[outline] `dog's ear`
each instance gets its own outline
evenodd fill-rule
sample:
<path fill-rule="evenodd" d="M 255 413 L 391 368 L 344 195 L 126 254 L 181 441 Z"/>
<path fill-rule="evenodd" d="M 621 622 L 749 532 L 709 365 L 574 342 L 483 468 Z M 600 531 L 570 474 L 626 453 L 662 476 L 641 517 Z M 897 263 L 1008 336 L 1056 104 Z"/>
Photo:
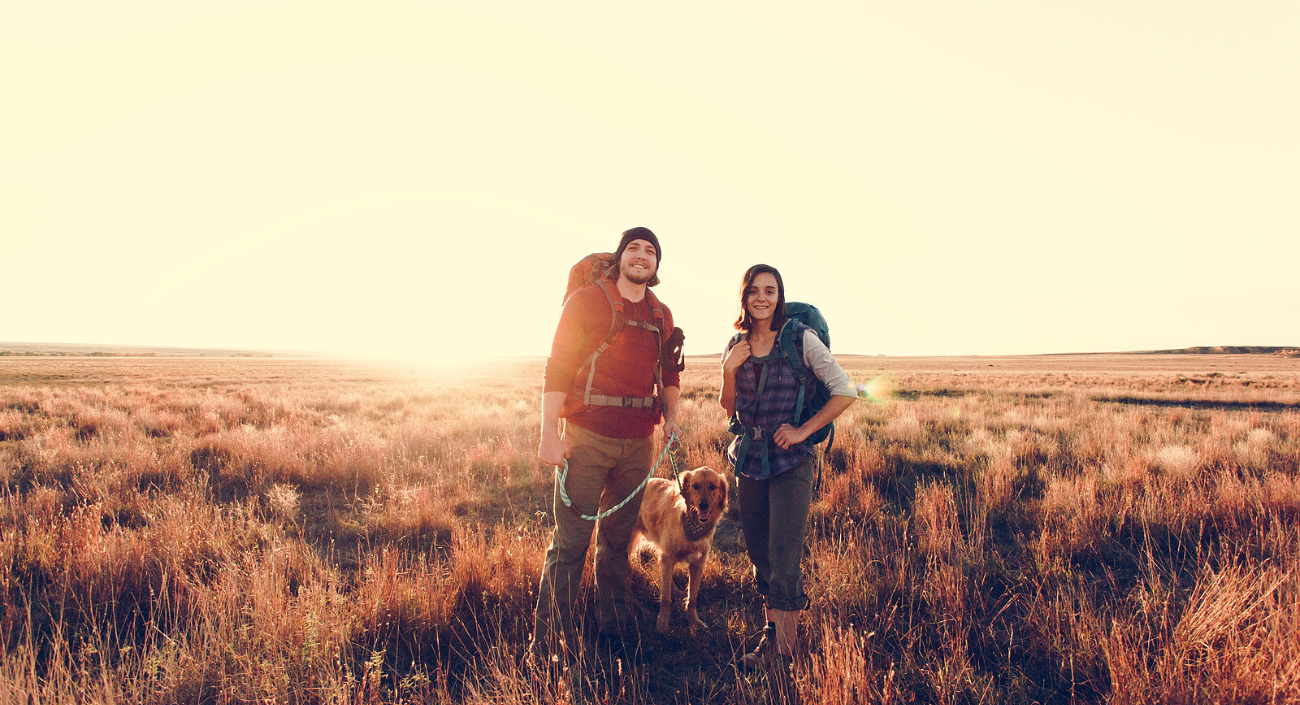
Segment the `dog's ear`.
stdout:
<path fill-rule="evenodd" d="M 729 494 L 732 484 L 732 477 L 728 474 L 724 472 L 712 471 L 711 469 L 712 477 L 719 483 L 716 489 L 717 495 L 717 500 L 721 506 L 726 506 L 729 504 Z"/>
<path fill-rule="evenodd" d="M 692 492 L 691 488 L 691 484 L 698 469 L 696 470 L 687 470 L 682 472 L 679 477 L 680 481 L 680 488 L 683 496 L 688 496 Z"/>

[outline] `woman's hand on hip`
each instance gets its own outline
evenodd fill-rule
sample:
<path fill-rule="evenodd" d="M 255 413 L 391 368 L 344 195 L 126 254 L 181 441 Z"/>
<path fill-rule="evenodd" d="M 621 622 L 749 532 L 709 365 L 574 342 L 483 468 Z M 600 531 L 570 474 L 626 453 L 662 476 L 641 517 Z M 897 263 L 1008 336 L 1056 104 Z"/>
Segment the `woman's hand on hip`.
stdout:
<path fill-rule="evenodd" d="M 774 442 L 781 448 L 785 449 L 802 442 L 807 439 L 811 432 L 806 432 L 789 424 L 783 424 L 775 433 L 773 437 Z"/>

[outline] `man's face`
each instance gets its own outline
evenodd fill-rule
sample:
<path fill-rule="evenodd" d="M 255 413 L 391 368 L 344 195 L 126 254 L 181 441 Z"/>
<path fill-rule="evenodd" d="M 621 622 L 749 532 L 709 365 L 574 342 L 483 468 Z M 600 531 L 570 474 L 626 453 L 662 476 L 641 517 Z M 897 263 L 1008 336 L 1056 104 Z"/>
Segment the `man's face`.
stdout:
<path fill-rule="evenodd" d="M 639 285 L 648 283 L 656 274 L 658 255 L 652 243 L 641 238 L 630 242 L 623 251 L 620 261 L 620 275 L 632 283 Z"/>

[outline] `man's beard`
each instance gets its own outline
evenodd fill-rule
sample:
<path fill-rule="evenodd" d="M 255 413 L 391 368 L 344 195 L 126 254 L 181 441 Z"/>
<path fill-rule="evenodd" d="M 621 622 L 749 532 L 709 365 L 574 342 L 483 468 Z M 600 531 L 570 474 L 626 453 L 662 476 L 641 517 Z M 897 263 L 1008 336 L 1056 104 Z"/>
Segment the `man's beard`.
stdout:
<path fill-rule="evenodd" d="M 628 281 L 633 284 L 638 285 L 646 284 L 653 279 L 656 273 L 655 269 L 649 269 L 647 274 L 643 276 L 639 275 L 633 274 L 630 267 L 624 267 L 621 271 L 621 275 Z"/>

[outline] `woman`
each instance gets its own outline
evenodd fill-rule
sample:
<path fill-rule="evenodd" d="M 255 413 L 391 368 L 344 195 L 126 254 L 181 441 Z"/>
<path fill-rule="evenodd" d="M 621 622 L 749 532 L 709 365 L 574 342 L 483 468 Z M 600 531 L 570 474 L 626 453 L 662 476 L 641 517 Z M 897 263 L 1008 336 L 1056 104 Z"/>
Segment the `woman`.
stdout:
<path fill-rule="evenodd" d="M 757 648 L 740 659 L 742 666 L 760 668 L 778 664 L 788 667 L 794 654 L 799 614 L 809 603 L 803 591 L 801 568 L 804 532 L 813 486 L 815 460 L 813 444 L 805 442 L 813 433 L 835 419 L 858 398 L 851 382 L 813 330 L 786 316 L 784 286 L 778 270 L 760 263 L 746 271 L 741 286 L 741 314 L 734 326 L 741 331 L 724 353 L 721 405 L 733 419 L 732 429 L 742 429 L 727 451 L 739 480 L 739 505 L 743 531 L 759 591 L 765 598 L 767 627 Z M 833 394 L 817 413 L 796 427 L 794 417 L 800 396 L 798 380 L 777 343 L 784 325 L 797 326 L 796 349 L 804 364 Z M 815 381 L 809 374 L 802 399 L 811 399 Z"/>

